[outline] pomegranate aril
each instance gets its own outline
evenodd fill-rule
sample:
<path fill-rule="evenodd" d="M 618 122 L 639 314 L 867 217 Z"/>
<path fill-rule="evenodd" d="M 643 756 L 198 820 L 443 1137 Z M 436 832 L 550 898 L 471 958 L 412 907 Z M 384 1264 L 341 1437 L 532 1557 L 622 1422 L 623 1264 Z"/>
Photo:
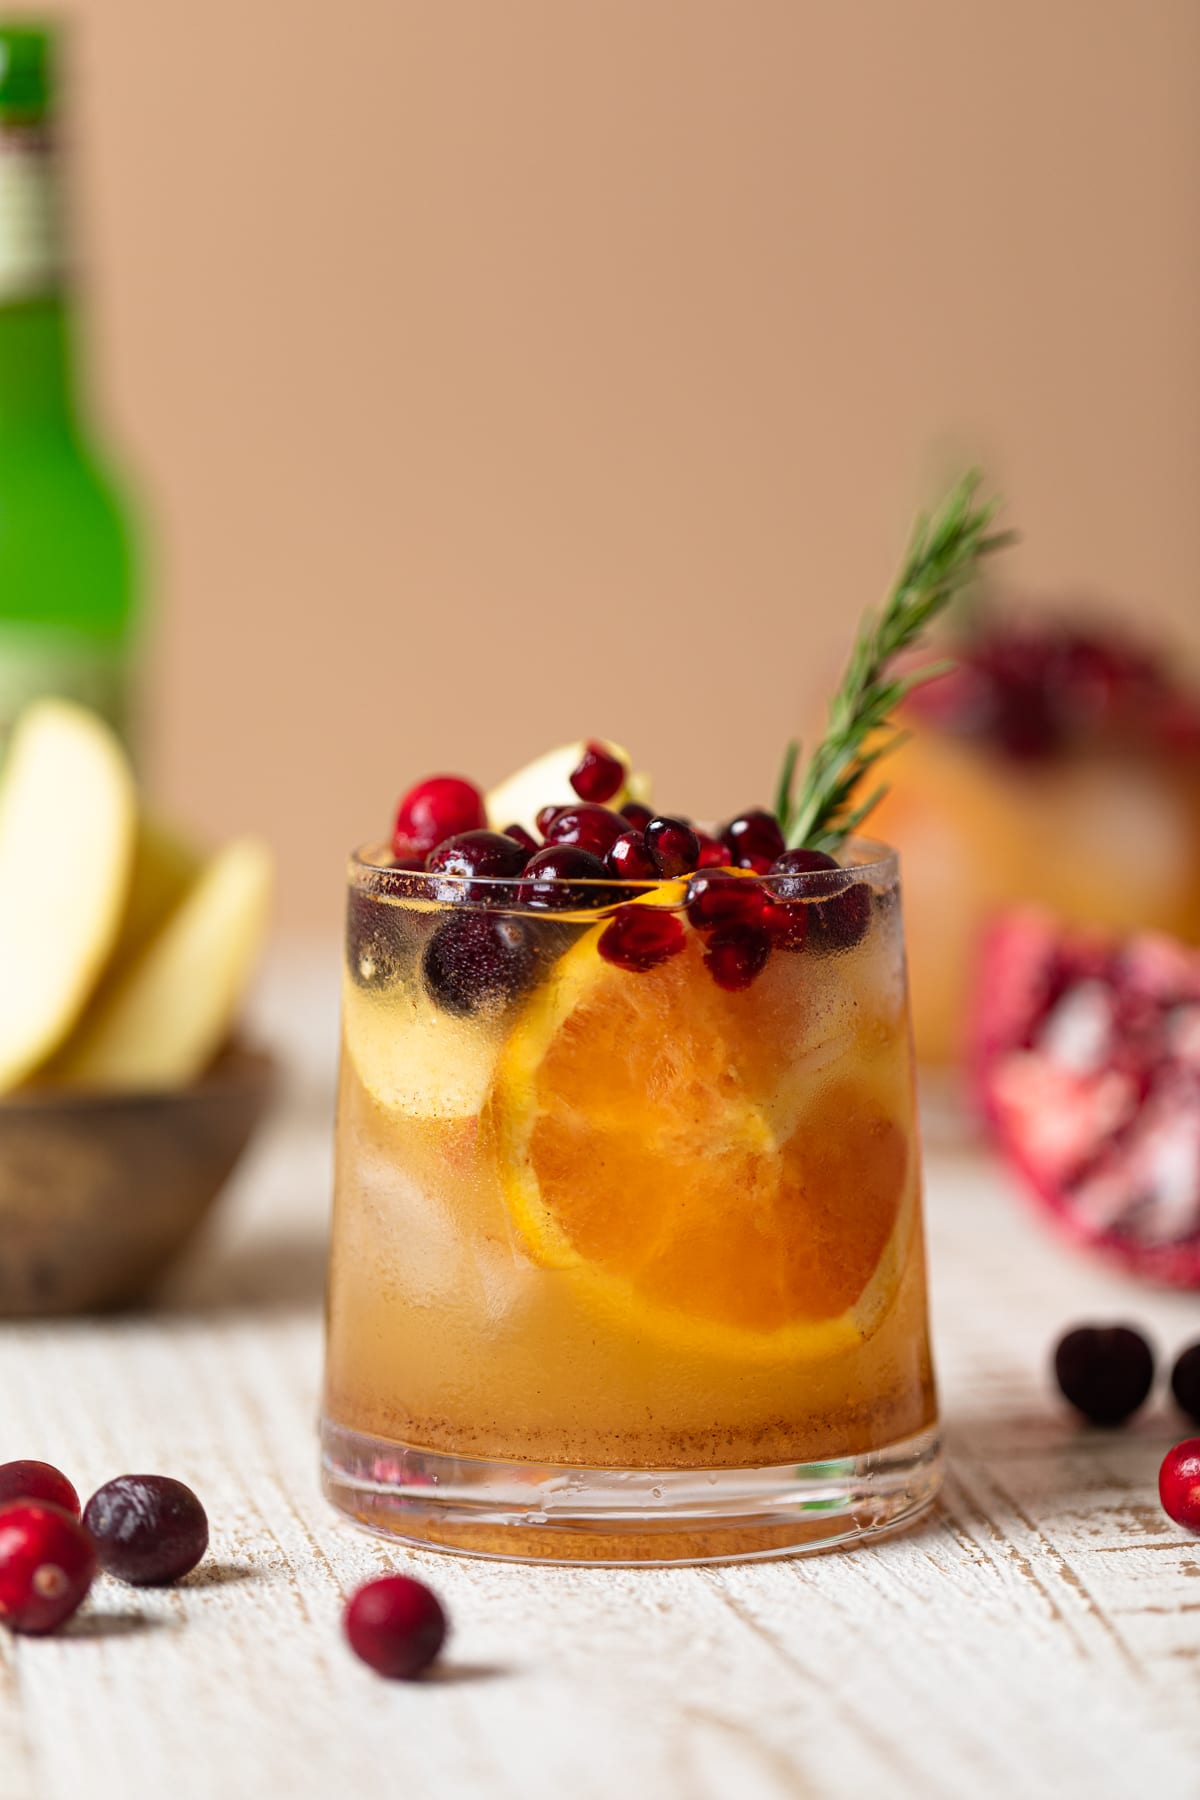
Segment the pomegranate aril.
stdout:
<path fill-rule="evenodd" d="M 53 1631 L 75 1612 L 89 1590 L 96 1569 L 96 1552 L 91 1536 L 81 1523 L 64 1509 L 44 1502 L 16 1501 L 0 1510 L 0 1622 L 14 1631 L 35 1635 Z"/>
<path fill-rule="evenodd" d="M 1081 1326 L 1065 1334 L 1055 1348 L 1054 1371 L 1059 1388 L 1070 1404 L 1091 1423 L 1103 1426 L 1118 1426 L 1140 1408 L 1150 1392 L 1154 1374 L 1154 1357 L 1150 1345 L 1138 1330 L 1124 1326 Z"/>
<path fill-rule="evenodd" d="M 582 803 L 576 806 L 558 809 L 553 819 L 549 821 L 544 833 L 547 845 L 558 844 L 575 846 L 602 859 L 617 839 L 627 830 L 627 823 L 621 815 L 602 806 Z"/>
<path fill-rule="evenodd" d="M 658 966 L 684 948 L 685 934 L 681 920 L 670 911 L 641 904 L 627 904 L 619 907 L 599 938 L 597 946 L 600 955 L 607 961 L 619 967 L 636 972 L 645 972 Z"/>
<path fill-rule="evenodd" d="M 1176 1404 L 1183 1413 L 1200 1425 L 1200 1343 L 1193 1343 L 1181 1352 L 1173 1365 L 1170 1382 L 1172 1394 Z"/>
<path fill-rule="evenodd" d="M 458 1016 L 498 1013 L 510 1004 L 534 979 L 536 958 L 523 923 L 501 913 L 463 912 L 443 919 L 424 948 L 421 973 L 427 991 L 442 1009 Z"/>
<path fill-rule="evenodd" d="M 666 878 L 678 877 L 695 871 L 699 861 L 700 847 L 696 833 L 688 823 L 678 818 L 669 816 L 656 816 L 645 826 L 645 841 L 661 875 Z"/>
<path fill-rule="evenodd" d="M 734 924 L 719 928 L 711 936 L 704 954 L 704 961 L 714 982 L 725 991 L 735 992 L 748 988 L 764 968 L 771 950 L 766 931 L 756 925 Z"/>
<path fill-rule="evenodd" d="M 614 841 L 605 858 L 607 868 L 623 880 L 634 881 L 655 881 L 659 879 L 659 869 L 646 846 L 642 831 L 634 829 L 623 833 Z"/>
<path fill-rule="evenodd" d="M 544 839 L 549 827 L 560 812 L 568 809 L 560 803 L 544 806 L 537 812 L 535 821 L 537 830 Z"/>
<path fill-rule="evenodd" d="M 463 886 L 452 880 L 437 889 L 440 898 L 448 899 L 487 898 L 486 882 L 510 879 L 521 873 L 530 854 L 517 840 L 489 830 L 473 830 L 447 839 L 430 852 L 426 864 L 428 872 L 454 878 L 477 877 L 485 884 L 477 889 L 470 881 Z"/>
<path fill-rule="evenodd" d="M 81 1512 L 79 1497 L 73 1485 L 64 1474 L 53 1465 L 35 1460 L 16 1460 L 0 1465 L 0 1508 L 18 1500 L 36 1501 L 54 1505 L 78 1520 Z"/>
<path fill-rule="evenodd" d="M 702 831 L 696 831 L 699 853 L 697 867 L 701 869 L 725 867 L 729 865 L 729 852 L 723 842 Z"/>
<path fill-rule="evenodd" d="M 654 815 L 652 809 L 642 803 L 634 801 L 628 801 L 620 810 L 623 816 L 631 826 L 638 830 L 643 831 Z"/>
<path fill-rule="evenodd" d="M 549 910 L 588 910 L 614 904 L 621 895 L 611 887 L 609 872 L 601 859 L 586 850 L 570 844 L 552 844 L 541 850 L 527 863 L 517 895 L 518 902 L 526 907 Z"/>
<path fill-rule="evenodd" d="M 527 856 L 536 853 L 539 846 L 532 834 L 523 826 L 518 823 L 514 823 L 505 827 L 504 836 L 511 838 L 522 846 Z"/>
<path fill-rule="evenodd" d="M 586 747 L 582 759 L 570 776 L 570 785 L 582 800 L 603 804 L 615 796 L 625 782 L 626 766 L 600 744 L 589 742 Z"/>
<path fill-rule="evenodd" d="M 805 920 L 789 932 L 785 919 L 775 920 L 780 947 L 796 949 L 804 945 L 817 952 L 831 953 L 848 949 L 860 942 L 870 924 L 871 892 L 864 882 L 843 882 L 844 871 L 831 855 L 815 849 L 798 848 L 783 852 L 771 867 L 770 893 L 781 902 L 804 903 Z"/>
<path fill-rule="evenodd" d="M 208 1547 L 209 1530 L 206 1511 L 195 1493 L 185 1483 L 164 1475 L 122 1475 L 106 1483 L 91 1497 L 84 1511 L 83 1522 L 95 1542 L 98 1562 L 106 1572 L 130 1584 L 142 1586 L 168 1585 L 181 1578 L 200 1562 Z"/>
<path fill-rule="evenodd" d="M 708 931 L 734 924 L 758 925 L 762 922 L 763 904 L 763 891 L 757 880 L 725 871 L 695 873 L 688 883 L 686 905 L 689 920 L 697 930 Z"/>
<path fill-rule="evenodd" d="M 773 861 L 783 853 L 786 845 L 776 816 L 762 809 L 753 809 L 736 817 L 723 827 L 720 835 L 729 853 L 729 861 L 733 866 L 752 868 L 759 873 L 765 873 Z"/>
<path fill-rule="evenodd" d="M 344 1608 L 343 1630 L 353 1652 L 379 1674 L 392 1679 L 414 1679 L 436 1658 L 447 1636 L 446 1614 L 436 1596 L 422 1583 L 403 1575 L 391 1574 L 373 1580 L 358 1589 Z"/>
<path fill-rule="evenodd" d="M 446 838 L 463 832 L 484 828 L 487 822 L 483 796 L 475 785 L 462 777 L 443 775 L 428 778 L 408 790 L 398 804 L 393 835 L 393 849 L 396 856 L 403 858 L 427 854 Z"/>
<path fill-rule="evenodd" d="M 1190 1438 L 1176 1445 L 1164 1457 L 1159 1474 L 1159 1496 L 1164 1510 L 1173 1521 L 1195 1534 L 1200 1534 L 1200 1438 Z"/>

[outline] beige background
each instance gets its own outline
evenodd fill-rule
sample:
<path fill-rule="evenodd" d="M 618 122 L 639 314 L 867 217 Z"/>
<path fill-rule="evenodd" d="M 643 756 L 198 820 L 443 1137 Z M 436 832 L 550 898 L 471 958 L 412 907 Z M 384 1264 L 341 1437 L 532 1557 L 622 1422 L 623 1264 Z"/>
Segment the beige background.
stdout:
<path fill-rule="evenodd" d="M 432 767 L 461 768 L 488 782 L 551 743 L 593 731 L 624 739 L 655 772 L 663 800 L 704 815 L 768 796 L 782 742 L 807 711 L 896 562 L 912 508 L 967 457 L 985 462 L 1025 535 L 1011 577 L 1043 594 L 1070 589 L 1157 619 L 1196 644 L 1200 501 L 1200 7 L 1192 0 L 953 0 L 340 0 L 92 0 L 77 5 L 75 130 L 96 398 L 153 508 L 158 540 L 152 748 L 159 791 L 205 831 L 263 828 L 281 850 L 285 919 L 331 921 L 339 906 L 342 850 L 385 825 L 397 789 Z"/>

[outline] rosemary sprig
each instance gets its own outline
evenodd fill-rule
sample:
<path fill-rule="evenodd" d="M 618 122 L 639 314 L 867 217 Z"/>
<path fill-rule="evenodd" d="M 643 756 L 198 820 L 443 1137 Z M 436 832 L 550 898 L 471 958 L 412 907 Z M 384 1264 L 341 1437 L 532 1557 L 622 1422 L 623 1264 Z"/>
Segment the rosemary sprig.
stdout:
<path fill-rule="evenodd" d="M 792 797 L 800 745 L 788 745 L 781 774 L 776 808 L 788 846 L 834 851 L 858 827 L 887 791 L 885 783 L 875 786 L 866 799 L 858 800 L 859 785 L 878 761 L 901 743 L 905 734 L 890 723 L 895 710 L 911 690 L 953 666 L 943 660 L 898 675 L 892 667 L 896 658 L 919 640 L 927 627 L 975 577 L 981 560 L 1013 541 L 1015 534 L 989 530 L 1000 502 L 975 503 L 981 475 L 974 470 L 960 481 L 932 518 L 921 516 L 916 523 L 906 560 L 895 587 L 880 611 L 865 618 L 840 686 L 831 702 L 826 733 L 807 763 L 798 796 Z"/>

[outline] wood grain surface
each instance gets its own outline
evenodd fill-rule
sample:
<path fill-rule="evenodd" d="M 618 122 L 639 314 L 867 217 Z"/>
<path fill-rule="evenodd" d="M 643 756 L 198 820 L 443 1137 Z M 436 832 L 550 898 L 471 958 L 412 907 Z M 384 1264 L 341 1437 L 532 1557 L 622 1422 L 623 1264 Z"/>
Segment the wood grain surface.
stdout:
<path fill-rule="evenodd" d="M 1101 1434 L 1077 1429 L 1056 1403 L 1045 1376 L 1048 1347 L 1063 1324 L 1086 1315 L 1144 1320 L 1165 1358 L 1200 1329 L 1197 1299 L 1143 1292 L 1053 1246 L 983 1159 L 966 1148 L 934 1143 L 927 1152 L 936 1335 L 951 1461 L 942 1505 L 923 1528 L 872 1549 L 753 1566 L 630 1572 L 493 1565 L 395 1549 L 340 1522 L 319 1496 L 314 1439 L 335 1009 L 330 956 L 315 963 L 295 951 L 277 960 L 260 1005 L 263 1030 L 291 1055 L 288 1099 L 237 1180 L 204 1245 L 153 1311 L 106 1321 L 0 1327 L 0 1456 L 35 1455 L 63 1464 L 83 1491 L 122 1470 L 161 1469 L 194 1484 L 211 1511 L 211 1557 L 176 1590 L 138 1592 L 102 1578 L 76 1622 L 55 1640 L 0 1640 L 0 1800 L 295 1800 L 474 1797 L 502 1800 L 780 1800 L 793 1796 L 1136 1796 L 1188 1800 L 1200 1794 L 1200 1546 L 1167 1521 L 1155 1499 L 1160 1454 L 1186 1430 L 1160 1396 L 1130 1430 Z M 435 1679 L 389 1686 L 353 1660 L 338 1635 L 341 1597 L 360 1580 L 390 1567 L 411 1569 L 435 1586 L 450 1610 L 454 1635 Z"/>

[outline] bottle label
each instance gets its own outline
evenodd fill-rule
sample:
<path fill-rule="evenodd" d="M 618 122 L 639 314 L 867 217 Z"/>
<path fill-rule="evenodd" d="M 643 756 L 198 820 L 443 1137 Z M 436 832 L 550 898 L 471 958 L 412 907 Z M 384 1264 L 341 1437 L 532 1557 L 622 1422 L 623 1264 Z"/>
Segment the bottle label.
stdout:
<path fill-rule="evenodd" d="M 0 303 L 34 297 L 55 289 L 61 276 L 62 256 L 58 211 L 58 193 L 53 144 L 45 127 L 4 125 L 0 130 Z"/>
<path fill-rule="evenodd" d="M 32 627 L 0 624 L 0 755 L 1 759 L 18 715 L 34 699 L 51 696 L 73 700 L 101 714 L 124 739 L 127 735 L 128 670 L 126 657 L 118 648 L 98 645 L 68 634 L 42 631 Z"/>

